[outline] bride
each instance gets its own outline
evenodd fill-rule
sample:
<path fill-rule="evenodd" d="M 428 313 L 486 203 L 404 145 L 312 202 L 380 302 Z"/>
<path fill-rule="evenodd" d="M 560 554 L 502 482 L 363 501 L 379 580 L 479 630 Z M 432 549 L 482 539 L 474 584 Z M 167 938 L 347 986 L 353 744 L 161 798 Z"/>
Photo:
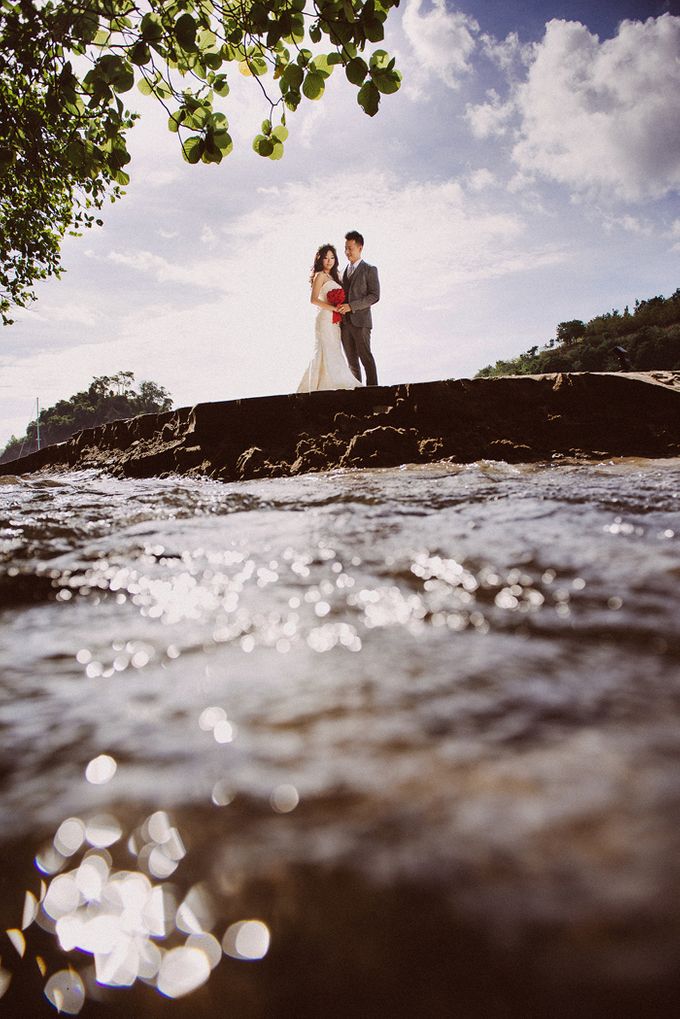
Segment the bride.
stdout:
<path fill-rule="evenodd" d="M 340 324 L 333 321 L 334 305 L 326 299 L 329 292 L 343 288 L 338 273 L 337 251 L 333 245 L 325 244 L 320 247 L 315 256 L 311 278 L 311 303 L 319 308 L 315 325 L 315 341 L 312 359 L 304 374 L 297 391 L 299 393 L 323 390 L 353 389 L 362 385 L 351 372 L 342 352 Z"/>

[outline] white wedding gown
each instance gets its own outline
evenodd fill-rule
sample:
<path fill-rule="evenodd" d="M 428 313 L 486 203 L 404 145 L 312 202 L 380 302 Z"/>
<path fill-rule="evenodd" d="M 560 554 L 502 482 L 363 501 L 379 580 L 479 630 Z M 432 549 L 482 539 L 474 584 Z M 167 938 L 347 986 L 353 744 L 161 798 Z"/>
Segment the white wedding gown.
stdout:
<path fill-rule="evenodd" d="M 354 389 L 363 385 L 351 372 L 345 359 L 342 347 L 340 325 L 332 321 L 333 312 L 319 308 L 315 324 L 315 341 L 313 355 L 297 390 L 298 394 L 322 390 Z M 327 292 L 340 286 L 331 278 L 322 285 L 319 295 L 321 300 L 325 300 Z"/>

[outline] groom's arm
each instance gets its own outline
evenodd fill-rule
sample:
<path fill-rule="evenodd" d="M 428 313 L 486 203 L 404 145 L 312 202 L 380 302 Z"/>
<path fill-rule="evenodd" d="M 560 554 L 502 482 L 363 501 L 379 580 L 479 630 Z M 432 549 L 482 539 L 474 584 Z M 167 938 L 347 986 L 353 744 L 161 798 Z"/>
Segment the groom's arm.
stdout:
<path fill-rule="evenodd" d="M 367 268 L 367 293 L 363 296 L 353 299 L 351 303 L 351 311 L 354 312 L 363 310 L 378 302 L 380 298 L 380 287 L 377 268 L 374 265 Z"/>

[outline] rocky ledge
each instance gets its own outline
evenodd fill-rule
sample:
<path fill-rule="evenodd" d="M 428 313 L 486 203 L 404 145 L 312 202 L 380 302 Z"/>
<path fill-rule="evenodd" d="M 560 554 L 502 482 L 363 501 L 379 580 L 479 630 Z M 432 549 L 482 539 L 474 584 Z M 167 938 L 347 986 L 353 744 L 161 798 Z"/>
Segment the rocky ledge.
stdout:
<path fill-rule="evenodd" d="M 145 415 L 84 430 L 67 440 L 0 466 L 0 475 L 96 468 L 119 477 L 144 477 L 177 474 L 205 476 L 227 481 L 293 475 L 336 468 L 380 467 L 445 460 L 465 463 L 481 459 L 527 462 L 568 456 L 603 457 L 632 455 L 658 457 L 680 455 L 680 372 L 661 371 L 641 373 L 567 373 L 468 380 L 463 379 L 338 391 L 273 396 L 203 404 L 155 415 Z"/>

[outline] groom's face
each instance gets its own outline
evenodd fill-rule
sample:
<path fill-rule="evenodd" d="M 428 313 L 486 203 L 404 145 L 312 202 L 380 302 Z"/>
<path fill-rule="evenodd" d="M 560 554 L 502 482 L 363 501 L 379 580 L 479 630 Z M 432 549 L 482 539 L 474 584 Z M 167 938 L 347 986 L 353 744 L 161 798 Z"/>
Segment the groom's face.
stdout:
<path fill-rule="evenodd" d="M 361 258 L 362 248 L 355 240 L 347 240 L 345 244 L 345 254 L 348 260 L 353 264 Z"/>

